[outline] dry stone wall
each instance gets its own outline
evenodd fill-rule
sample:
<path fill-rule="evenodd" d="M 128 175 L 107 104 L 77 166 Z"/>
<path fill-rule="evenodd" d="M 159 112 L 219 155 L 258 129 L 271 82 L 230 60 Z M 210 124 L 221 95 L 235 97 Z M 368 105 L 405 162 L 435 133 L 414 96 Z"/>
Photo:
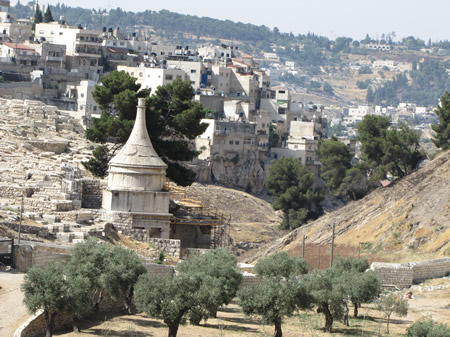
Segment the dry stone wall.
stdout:
<path fill-rule="evenodd" d="M 450 258 L 439 259 L 401 264 L 389 263 L 382 263 L 374 262 L 370 267 L 377 275 L 381 282 L 382 286 L 395 287 L 402 289 L 410 287 L 412 284 L 421 282 L 427 279 L 442 277 L 450 274 Z"/>
<path fill-rule="evenodd" d="M 444 277 L 450 274 L 450 258 L 444 258 L 440 259 L 425 261 L 408 263 L 412 267 L 413 273 L 413 283 L 419 283 L 425 280 L 432 278 Z"/>
<path fill-rule="evenodd" d="M 92 179 L 86 178 L 82 180 L 82 208 L 96 209 L 100 209 L 102 206 L 102 195 L 106 185 L 105 181 L 97 179 Z"/>
<path fill-rule="evenodd" d="M 24 243 L 19 245 L 14 245 L 14 264 L 17 271 L 22 272 L 27 272 L 32 267 L 34 266 L 45 267 L 49 262 L 66 261 L 70 259 L 70 246 L 66 246 L 38 243 Z"/>
<path fill-rule="evenodd" d="M 154 238 L 149 238 L 148 241 L 154 245 L 160 250 L 165 251 L 163 252 L 169 256 L 180 258 L 181 250 L 181 241 L 179 240 L 168 239 Z"/>

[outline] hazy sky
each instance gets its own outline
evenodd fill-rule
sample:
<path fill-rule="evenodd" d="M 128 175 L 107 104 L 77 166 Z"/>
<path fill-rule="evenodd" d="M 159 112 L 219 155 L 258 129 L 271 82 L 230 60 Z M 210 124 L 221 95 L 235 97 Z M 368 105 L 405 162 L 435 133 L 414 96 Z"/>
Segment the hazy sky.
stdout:
<path fill-rule="evenodd" d="M 261 0 L 257 1 L 249 0 L 169 0 L 151 1 L 129 0 L 40 0 L 42 4 L 59 2 L 71 6 L 77 6 L 85 8 L 121 8 L 128 11 L 142 11 L 147 9 L 157 11 L 164 9 L 180 13 L 238 21 L 271 27 L 277 26 L 282 32 L 305 33 L 312 32 L 332 38 L 339 36 L 347 36 L 357 39 L 363 39 L 368 32 L 373 38 L 380 37 L 382 33 L 395 32 L 398 39 L 411 35 L 422 38 L 427 42 L 430 37 L 432 41 L 441 40 L 450 40 L 450 0 L 295 0 L 277 1 Z"/>

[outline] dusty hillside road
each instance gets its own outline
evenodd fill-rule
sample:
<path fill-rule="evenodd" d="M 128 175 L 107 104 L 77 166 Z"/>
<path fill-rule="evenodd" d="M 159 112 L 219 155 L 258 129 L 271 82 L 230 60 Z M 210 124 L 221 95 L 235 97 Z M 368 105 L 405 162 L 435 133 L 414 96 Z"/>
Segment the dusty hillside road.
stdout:
<path fill-rule="evenodd" d="M 0 336 L 5 337 L 12 337 L 15 331 L 19 326 L 22 323 L 30 316 L 27 310 L 23 304 L 23 294 L 20 289 L 20 286 L 23 281 L 25 274 L 21 273 L 0 272 L 0 286 L 2 287 L 0 290 Z"/>

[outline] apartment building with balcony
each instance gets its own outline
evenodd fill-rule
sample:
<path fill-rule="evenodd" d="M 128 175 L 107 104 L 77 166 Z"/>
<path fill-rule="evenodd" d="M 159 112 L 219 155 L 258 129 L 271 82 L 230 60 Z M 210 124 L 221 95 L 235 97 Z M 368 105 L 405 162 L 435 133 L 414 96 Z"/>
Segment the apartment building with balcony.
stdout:
<path fill-rule="evenodd" d="M 103 66 L 101 62 L 102 53 L 101 32 L 99 31 L 84 29 L 80 26 L 70 26 L 61 21 L 57 22 L 43 23 L 36 24 L 35 33 L 36 38 L 55 44 L 61 44 L 66 46 L 66 66 L 69 71 L 77 73 L 86 79 L 94 80 L 98 81 L 103 71 Z"/>
<path fill-rule="evenodd" d="M 202 153 L 197 157 L 202 160 L 206 159 L 212 156 L 220 156 L 231 160 L 237 156 L 242 158 L 246 156 L 250 151 L 259 153 L 259 159 L 262 160 L 265 154 L 268 149 L 267 138 L 257 132 L 258 123 L 246 123 L 239 121 L 220 120 L 210 119 L 203 119 L 202 122 L 208 124 L 208 127 L 204 133 L 195 139 L 195 148 Z"/>
<path fill-rule="evenodd" d="M 165 85 L 172 82 L 177 79 L 180 79 L 184 81 L 189 80 L 188 76 L 183 70 L 179 69 L 170 69 L 159 67 L 160 68 L 152 67 L 146 67 L 142 64 L 137 67 L 122 66 L 118 66 L 117 70 L 126 72 L 133 77 L 134 77 L 138 80 L 135 82 L 141 84 L 141 89 L 151 88 L 151 93 L 154 93 L 159 86 Z"/>
<path fill-rule="evenodd" d="M 1 40 L 5 40 L 4 36 L 7 37 L 13 41 L 24 41 L 30 38 L 32 34 L 32 24 L 31 20 L 25 19 L 16 19 L 16 15 L 10 12 L 10 1 L 0 0 L 0 33 L 3 35 Z"/>

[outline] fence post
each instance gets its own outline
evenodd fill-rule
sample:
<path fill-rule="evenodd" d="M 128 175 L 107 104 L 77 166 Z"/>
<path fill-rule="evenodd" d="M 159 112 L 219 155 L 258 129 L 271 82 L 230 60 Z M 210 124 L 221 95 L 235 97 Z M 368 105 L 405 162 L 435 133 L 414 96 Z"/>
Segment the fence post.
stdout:
<path fill-rule="evenodd" d="M 331 250 L 330 259 L 330 268 L 332 267 L 333 263 L 334 247 L 335 228 L 335 223 L 333 223 L 332 232 Z"/>
<path fill-rule="evenodd" d="M 302 257 L 305 258 L 305 245 L 306 235 L 303 235 L 302 251 Z"/>
<path fill-rule="evenodd" d="M 318 269 L 320 269 L 320 255 L 321 245 L 319 242 L 318 249 Z"/>

